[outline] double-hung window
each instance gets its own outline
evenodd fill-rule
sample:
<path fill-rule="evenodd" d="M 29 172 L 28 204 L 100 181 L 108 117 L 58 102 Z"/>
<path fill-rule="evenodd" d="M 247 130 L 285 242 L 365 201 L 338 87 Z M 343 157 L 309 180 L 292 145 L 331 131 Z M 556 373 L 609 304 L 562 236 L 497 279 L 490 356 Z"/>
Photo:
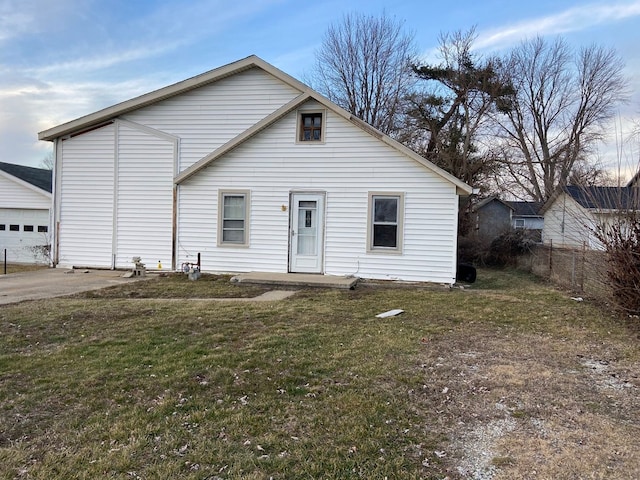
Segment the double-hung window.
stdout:
<path fill-rule="evenodd" d="M 369 193 L 369 199 L 368 230 L 368 251 L 372 252 L 397 253 L 402 253 L 403 225 L 404 199 L 404 195 L 400 193 Z"/>
<path fill-rule="evenodd" d="M 223 246 L 249 246 L 249 211 L 250 195 L 248 191 L 219 191 L 218 234 L 218 245 Z"/>

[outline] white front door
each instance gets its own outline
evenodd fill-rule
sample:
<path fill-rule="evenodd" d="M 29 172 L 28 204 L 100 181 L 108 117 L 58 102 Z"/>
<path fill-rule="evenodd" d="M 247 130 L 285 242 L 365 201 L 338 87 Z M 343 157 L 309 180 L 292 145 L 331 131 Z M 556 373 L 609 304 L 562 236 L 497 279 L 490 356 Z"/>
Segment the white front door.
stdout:
<path fill-rule="evenodd" d="M 324 209 L 325 197 L 324 193 L 294 193 L 291 195 L 290 240 L 289 271 L 296 273 L 322 273 L 323 267 Z"/>

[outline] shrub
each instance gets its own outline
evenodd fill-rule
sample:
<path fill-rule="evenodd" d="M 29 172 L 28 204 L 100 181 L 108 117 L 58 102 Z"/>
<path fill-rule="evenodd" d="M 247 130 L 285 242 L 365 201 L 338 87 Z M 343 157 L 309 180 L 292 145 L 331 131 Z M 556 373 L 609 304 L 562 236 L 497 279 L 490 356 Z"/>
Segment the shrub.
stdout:
<path fill-rule="evenodd" d="M 484 258 L 484 264 L 491 266 L 496 266 L 500 267 L 510 265 L 516 265 L 518 257 L 526 253 L 530 252 L 535 242 L 526 230 L 510 230 L 498 236 L 492 241 Z"/>
<path fill-rule="evenodd" d="M 611 222 L 598 224 L 594 230 L 596 236 L 603 246 L 608 258 L 608 265 L 607 276 L 612 293 L 614 303 L 618 310 L 631 315 L 640 315 L 640 218 L 636 211 L 629 211 L 618 214 Z"/>

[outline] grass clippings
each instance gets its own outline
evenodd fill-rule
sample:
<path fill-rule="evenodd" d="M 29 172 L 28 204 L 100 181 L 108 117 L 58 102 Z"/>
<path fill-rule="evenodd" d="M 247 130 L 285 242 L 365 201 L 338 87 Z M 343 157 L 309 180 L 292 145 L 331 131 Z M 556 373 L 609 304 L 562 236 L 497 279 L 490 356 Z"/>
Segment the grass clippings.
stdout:
<path fill-rule="evenodd" d="M 637 328 L 517 272 L 480 270 L 478 282 L 468 289 L 362 286 L 353 291 L 309 289 L 283 301 L 262 303 L 162 302 L 147 297 L 177 297 L 182 289 L 170 278 L 141 282 L 73 297 L 0 306 L 0 478 L 136 478 L 251 479 L 306 478 L 473 479 L 640 478 L 640 352 Z M 404 309 L 402 316 L 380 319 L 374 315 L 396 308 Z"/>

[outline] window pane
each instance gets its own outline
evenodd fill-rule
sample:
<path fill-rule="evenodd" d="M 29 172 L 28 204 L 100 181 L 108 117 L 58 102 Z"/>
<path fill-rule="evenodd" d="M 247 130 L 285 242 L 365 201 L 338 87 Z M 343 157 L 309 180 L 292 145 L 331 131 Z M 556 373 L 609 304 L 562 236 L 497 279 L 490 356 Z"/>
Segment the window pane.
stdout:
<path fill-rule="evenodd" d="M 322 141 L 322 114 L 315 113 L 313 114 L 301 114 L 301 125 L 300 140 L 305 141 Z"/>
<path fill-rule="evenodd" d="M 224 220 L 223 223 L 223 228 L 226 229 L 244 229 L 244 220 Z"/>
<path fill-rule="evenodd" d="M 223 215 L 225 219 L 243 219 L 245 210 L 244 205 L 244 196 L 224 196 L 224 211 Z"/>
<path fill-rule="evenodd" d="M 23 231 L 26 232 L 33 232 L 34 230 L 34 226 L 32 225 L 24 225 L 23 227 Z"/>
<path fill-rule="evenodd" d="M 374 222 L 378 222 L 397 223 L 397 214 L 398 198 L 374 198 Z"/>
<path fill-rule="evenodd" d="M 2 231 L 6 230 L 6 225 L 4 224 L 0 224 L 0 231 Z"/>
<path fill-rule="evenodd" d="M 46 226 L 38 226 L 38 232 L 45 233 L 49 232 L 48 231 L 48 226 L 44 225 Z"/>
<path fill-rule="evenodd" d="M 234 243 L 244 243 L 244 230 L 223 230 L 223 242 Z"/>
<path fill-rule="evenodd" d="M 11 230 L 9 231 L 19 231 L 19 225 L 15 224 L 11 224 L 9 229 Z"/>
<path fill-rule="evenodd" d="M 231 243 L 244 244 L 246 236 L 245 232 L 246 220 L 246 199 L 244 194 L 223 194 L 222 229 L 222 243 Z"/>
<path fill-rule="evenodd" d="M 397 247 L 397 225 L 374 225 L 373 230 L 373 247 L 388 247 L 393 248 Z"/>

